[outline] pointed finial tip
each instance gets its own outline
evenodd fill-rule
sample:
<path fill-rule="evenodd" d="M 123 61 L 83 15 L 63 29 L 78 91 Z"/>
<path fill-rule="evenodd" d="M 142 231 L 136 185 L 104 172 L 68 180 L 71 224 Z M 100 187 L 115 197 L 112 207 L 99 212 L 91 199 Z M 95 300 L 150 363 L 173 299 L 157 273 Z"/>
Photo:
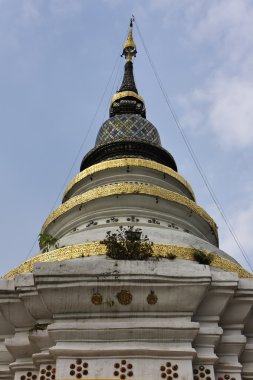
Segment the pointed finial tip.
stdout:
<path fill-rule="evenodd" d="M 133 14 L 130 20 L 130 28 L 127 39 L 124 45 L 123 49 L 122 56 L 124 55 L 127 60 L 128 61 L 132 61 L 132 57 L 135 57 L 137 52 L 136 50 L 136 46 L 134 42 L 132 34 L 132 30 L 134 18 Z"/>

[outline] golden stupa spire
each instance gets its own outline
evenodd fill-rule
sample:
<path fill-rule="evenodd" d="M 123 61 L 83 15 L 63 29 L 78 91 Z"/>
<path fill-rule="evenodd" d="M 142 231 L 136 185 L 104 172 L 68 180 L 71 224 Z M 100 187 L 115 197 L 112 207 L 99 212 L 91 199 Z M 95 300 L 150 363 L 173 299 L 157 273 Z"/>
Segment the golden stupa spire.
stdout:
<path fill-rule="evenodd" d="M 118 91 L 113 96 L 111 101 L 110 114 L 111 117 L 117 115 L 127 113 L 139 114 L 145 118 L 146 114 L 144 100 L 138 93 L 134 79 L 132 58 L 135 57 L 137 52 L 135 43 L 133 39 L 133 35 L 132 31 L 134 18 L 133 15 L 130 21 L 130 27 L 127 39 L 123 47 L 123 51 L 121 56 L 125 56 L 126 62 L 124 68 L 124 74 L 123 78 L 122 83 Z"/>
<path fill-rule="evenodd" d="M 132 31 L 134 18 L 132 17 L 130 20 L 130 27 L 127 39 L 123 47 L 122 57 L 124 55 L 127 61 L 132 61 L 132 57 L 135 57 L 137 52 L 135 43 L 133 39 L 133 36 Z"/>

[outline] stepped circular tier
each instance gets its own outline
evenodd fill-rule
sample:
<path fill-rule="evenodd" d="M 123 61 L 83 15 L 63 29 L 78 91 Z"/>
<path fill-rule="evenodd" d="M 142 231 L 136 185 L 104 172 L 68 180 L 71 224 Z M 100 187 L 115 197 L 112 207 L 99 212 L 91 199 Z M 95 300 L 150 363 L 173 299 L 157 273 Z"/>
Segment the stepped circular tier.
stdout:
<path fill-rule="evenodd" d="M 101 243 L 105 238 L 108 230 L 115 234 L 120 227 L 127 228 L 132 227 L 141 229 L 153 244 L 154 255 L 167 257 L 173 254 L 179 259 L 194 260 L 194 254 L 196 250 L 214 254 L 214 261 L 210 264 L 218 270 L 236 272 L 242 277 L 252 277 L 233 258 L 219 249 L 217 227 L 214 221 L 201 207 L 196 204 L 193 190 L 187 181 L 178 173 L 169 167 L 151 160 L 130 157 L 104 161 L 89 167 L 81 172 L 70 182 L 65 191 L 62 204 L 48 216 L 42 228 L 41 233 L 56 238 L 58 246 L 50 245 L 48 253 L 42 253 L 9 272 L 6 277 L 12 277 L 20 273 L 32 271 L 34 264 L 45 261 L 59 261 L 89 256 L 98 256 L 106 254 L 105 246 Z"/>

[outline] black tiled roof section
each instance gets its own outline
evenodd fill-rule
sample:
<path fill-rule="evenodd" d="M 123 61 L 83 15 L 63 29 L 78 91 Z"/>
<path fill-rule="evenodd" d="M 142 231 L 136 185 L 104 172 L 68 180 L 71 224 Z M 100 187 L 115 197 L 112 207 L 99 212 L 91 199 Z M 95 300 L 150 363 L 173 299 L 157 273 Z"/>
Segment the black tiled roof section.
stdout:
<path fill-rule="evenodd" d="M 118 92 L 128 91 L 132 91 L 138 94 L 138 92 L 135 84 L 133 72 L 133 64 L 131 61 L 127 61 L 125 65 L 125 70 L 123 80 L 120 88 Z"/>

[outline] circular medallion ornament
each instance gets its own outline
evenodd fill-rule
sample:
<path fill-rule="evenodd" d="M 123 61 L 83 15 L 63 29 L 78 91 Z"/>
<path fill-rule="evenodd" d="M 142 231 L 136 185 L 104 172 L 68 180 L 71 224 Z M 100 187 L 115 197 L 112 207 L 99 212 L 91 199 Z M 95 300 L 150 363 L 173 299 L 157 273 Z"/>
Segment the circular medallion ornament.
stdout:
<path fill-rule="evenodd" d="M 92 303 L 95 305 L 101 305 L 103 300 L 103 298 L 101 294 L 99 293 L 94 293 L 91 298 Z"/>
<path fill-rule="evenodd" d="M 158 299 L 158 298 L 154 292 L 155 291 L 152 291 L 148 294 L 147 299 L 147 303 L 151 305 L 153 305 L 157 303 Z"/>
<path fill-rule="evenodd" d="M 132 302 L 132 298 L 133 298 L 131 293 L 127 290 L 122 290 L 118 293 L 117 294 L 117 298 L 120 304 L 125 305 L 127 305 L 131 303 Z"/>

